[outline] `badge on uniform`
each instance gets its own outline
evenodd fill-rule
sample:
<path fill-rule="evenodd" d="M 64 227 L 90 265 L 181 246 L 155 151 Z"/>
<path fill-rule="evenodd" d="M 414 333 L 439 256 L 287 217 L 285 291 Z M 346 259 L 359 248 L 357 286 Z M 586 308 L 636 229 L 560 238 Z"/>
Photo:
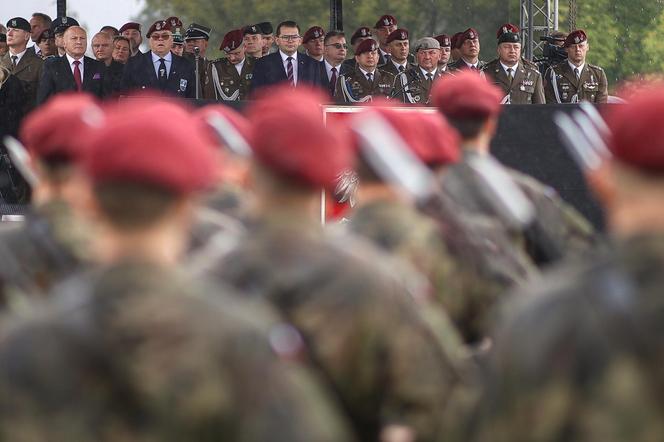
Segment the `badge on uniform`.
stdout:
<path fill-rule="evenodd" d="M 181 92 L 185 92 L 186 90 L 188 81 L 185 79 L 181 79 L 180 82 L 180 90 Z"/>
<path fill-rule="evenodd" d="M 253 74 L 251 72 L 250 74 L 246 74 L 245 79 L 246 80 L 251 80 L 253 78 Z"/>

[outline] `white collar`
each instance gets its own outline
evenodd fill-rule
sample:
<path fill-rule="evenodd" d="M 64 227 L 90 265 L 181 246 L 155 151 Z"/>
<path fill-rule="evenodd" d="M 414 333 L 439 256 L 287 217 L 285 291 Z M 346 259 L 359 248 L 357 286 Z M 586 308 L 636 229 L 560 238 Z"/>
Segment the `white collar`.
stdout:
<path fill-rule="evenodd" d="M 25 49 L 21 52 L 16 54 L 12 54 L 11 51 L 11 47 L 9 51 L 9 56 L 17 56 L 19 61 L 25 54 L 27 50 L 27 48 Z"/>
<path fill-rule="evenodd" d="M 502 67 L 506 74 L 508 69 L 512 69 L 515 75 L 518 67 L 518 62 L 513 66 L 509 66 L 505 65 L 501 60 L 500 63 Z"/>
<path fill-rule="evenodd" d="M 172 60 L 172 52 L 169 51 L 167 54 L 162 57 L 161 57 L 151 51 L 152 59 L 153 63 L 159 62 L 161 58 L 162 58 L 167 62 L 171 62 Z"/>
<path fill-rule="evenodd" d="M 326 68 L 330 72 L 333 67 L 338 69 L 336 70 L 339 71 L 339 66 L 342 64 L 340 63 L 336 65 L 332 65 L 327 59 L 322 60 L 324 61 Z"/>
<path fill-rule="evenodd" d="M 371 74 L 374 79 L 375 77 L 376 69 L 373 70 L 375 71 L 370 72 L 365 70 L 358 65 L 359 70 L 363 73 L 363 74 L 366 79 L 367 74 Z"/>
<path fill-rule="evenodd" d="M 405 68 L 407 68 L 408 62 L 408 60 L 406 59 L 403 64 L 398 63 L 391 57 L 390 56 L 390 61 L 394 64 L 397 69 L 402 66 Z"/>
<path fill-rule="evenodd" d="M 582 72 L 585 66 L 585 62 L 579 66 L 576 66 L 568 60 L 568 64 L 573 72 L 576 69 L 578 69 L 580 74 Z"/>
<path fill-rule="evenodd" d="M 288 59 L 289 55 L 285 54 L 283 51 L 279 50 L 279 53 L 282 59 L 282 62 L 285 63 L 287 62 L 287 57 Z M 293 61 L 297 61 L 297 57 L 298 53 L 297 51 L 292 55 L 289 57 L 292 57 Z"/>
<path fill-rule="evenodd" d="M 65 55 L 68 60 L 70 67 L 76 60 L 68 54 L 65 54 Z M 84 56 L 77 60 L 79 61 L 83 64 Z"/>
<path fill-rule="evenodd" d="M 420 69 L 425 79 L 428 74 L 431 74 L 434 79 L 436 77 L 437 69 L 439 68 L 436 68 L 431 72 L 426 71 L 426 70 L 421 67 L 420 68 Z"/>

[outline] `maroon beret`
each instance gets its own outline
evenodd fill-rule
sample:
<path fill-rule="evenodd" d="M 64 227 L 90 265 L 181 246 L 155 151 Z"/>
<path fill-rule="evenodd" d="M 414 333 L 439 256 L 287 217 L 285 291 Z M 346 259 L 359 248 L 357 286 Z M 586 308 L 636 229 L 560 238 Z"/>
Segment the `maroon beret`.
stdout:
<path fill-rule="evenodd" d="M 175 102 L 161 98 L 143 98 L 129 102 L 123 102 L 108 110 L 104 125 L 95 131 L 88 141 L 90 148 L 89 159 L 86 163 L 87 171 L 94 182 L 103 182 L 124 181 L 148 184 L 166 189 L 177 194 L 186 194 L 212 186 L 215 180 L 215 165 L 216 158 L 209 139 L 190 112 Z"/>
<path fill-rule="evenodd" d="M 396 30 L 390 33 L 387 38 L 386 41 L 387 44 L 397 40 L 400 41 L 407 40 L 409 39 L 409 35 L 408 30 L 404 29 L 396 29 Z"/>
<path fill-rule="evenodd" d="M 360 55 L 365 52 L 375 51 L 378 49 L 378 45 L 376 41 L 372 39 L 369 39 L 365 40 L 360 43 L 355 51 L 355 55 Z"/>
<path fill-rule="evenodd" d="M 243 32 L 240 28 L 226 33 L 223 39 L 219 49 L 227 53 L 239 48 L 243 41 Z"/>
<path fill-rule="evenodd" d="M 519 29 L 516 25 L 509 23 L 503 25 L 497 30 L 496 37 L 498 40 L 503 34 L 514 33 L 512 34 L 517 34 L 521 31 Z"/>
<path fill-rule="evenodd" d="M 440 34 L 442 35 L 435 36 L 434 39 L 436 39 L 439 43 L 441 47 L 451 47 L 451 41 L 450 37 L 446 34 Z"/>
<path fill-rule="evenodd" d="M 564 47 L 568 47 L 575 44 L 579 44 L 587 41 L 587 34 L 582 30 L 575 30 L 568 35 L 564 43 Z"/>
<path fill-rule="evenodd" d="M 397 21 L 395 17 L 391 15 L 384 15 L 379 18 L 374 27 L 376 29 L 383 27 L 395 25 L 397 25 Z"/>
<path fill-rule="evenodd" d="M 183 25 L 182 21 L 177 17 L 173 16 L 166 19 L 166 22 L 168 22 L 170 26 L 171 31 L 174 33 L 182 33 L 182 29 Z"/>
<path fill-rule="evenodd" d="M 466 40 L 480 39 L 479 38 L 479 33 L 473 28 L 468 28 L 468 29 L 461 33 L 459 37 L 458 38 L 457 43 L 458 47 L 461 47 Z"/>
<path fill-rule="evenodd" d="M 204 128 L 203 130 L 210 134 L 213 145 L 220 145 L 225 147 L 235 154 L 244 155 L 250 154 L 249 147 L 249 141 L 251 134 L 251 126 L 248 120 L 241 114 L 228 106 L 219 104 L 213 104 L 202 107 L 194 113 L 194 117 L 202 121 Z M 211 119 L 218 118 L 222 119 L 224 123 L 220 134 L 216 129 L 212 129 Z"/>
<path fill-rule="evenodd" d="M 20 138 L 30 153 L 36 157 L 43 157 L 56 156 L 69 158 L 73 161 L 78 161 L 84 158 L 86 150 L 85 140 L 88 133 L 103 123 L 104 115 L 94 98 L 86 93 L 63 93 L 55 96 L 44 105 L 38 108 L 27 116 L 22 125 L 20 132 Z"/>
<path fill-rule="evenodd" d="M 351 44 L 354 44 L 357 39 L 361 38 L 365 38 L 372 37 L 372 35 L 371 30 L 367 27 L 360 27 L 355 31 L 351 37 L 351 41 L 350 39 Z"/>
<path fill-rule="evenodd" d="M 319 26 L 313 26 L 306 31 L 303 36 L 303 43 L 307 43 L 309 41 L 313 39 L 317 39 L 325 36 L 325 32 L 323 28 Z"/>
<path fill-rule="evenodd" d="M 463 32 L 458 32 L 454 34 L 451 39 L 451 46 L 453 49 L 457 49 L 460 47 L 460 43 L 459 40 L 460 38 L 463 34 Z"/>
<path fill-rule="evenodd" d="M 139 23 L 133 22 L 129 22 L 122 25 L 122 26 L 119 30 L 120 34 L 126 30 L 132 30 L 130 29 L 136 30 L 140 32 L 141 30 L 141 26 Z"/>
<path fill-rule="evenodd" d="M 465 71 L 443 81 L 435 82 L 431 94 L 431 101 L 448 119 L 482 119 L 497 115 L 501 109 L 500 103 L 504 94 L 495 86 L 473 72 Z"/>
<path fill-rule="evenodd" d="M 333 122 L 324 123 L 321 105 L 328 99 L 319 90 L 281 86 L 275 88 L 251 105 L 248 111 L 248 118 L 252 123 L 251 145 L 256 160 L 262 165 L 276 175 L 308 187 L 334 189 L 337 174 L 352 167 L 353 154 L 345 131 L 331 126 Z"/>
<path fill-rule="evenodd" d="M 151 26 L 146 34 L 146 38 L 150 38 L 151 34 L 156 31 L 171 31 L 171 24 L 165 20 L 159 20 L 154 23 Z"/>
<path fill-rule="evenodd" d="M 659 174 L 664 173 L 664 126 L 661 122 L 661 116 L 664 111 L 664 84 L 660 83 L 640 90 L 631 95 L 626 104 L 612 106 L 607 116 L 607 121 L 612 133 L 609 144 L 609 148 L 616 160 L 647 172 Z"/>

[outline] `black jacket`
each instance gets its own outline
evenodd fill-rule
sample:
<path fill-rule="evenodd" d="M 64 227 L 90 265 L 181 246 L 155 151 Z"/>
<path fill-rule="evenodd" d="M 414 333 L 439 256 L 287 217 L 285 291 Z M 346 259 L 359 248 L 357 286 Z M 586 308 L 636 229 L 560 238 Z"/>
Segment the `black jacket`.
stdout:
<path fill-rule="evenodd" d="M 287 74 L 283 64 L 279 50 L 278 52 L 268 55 L 257 60 L 253 71 L 252 88 L 253 92 L 263 87 L 287 82 Z M 298 53 L 297 56 L 298 69 L 296 86 L 305 85 L 327 88 L 327 78 L 322 78 L 321 73 L 321 66 L 322 62 L 317 61 L 303 53 Z"/>
<path fill-rule="evenodd" d="M 130 58 L 125 66 L 121 84 L 121 91 L 124 93 L 148 89 L 160 90 L 159 83 L 154 67 L 152 59 L 152 52 L 148 51 L 147 53 Z M 195 73 L 194 64 L 182 57 L 172 54 L 172 61 L 165 90 L 162 92 L 184 98 L 195 98 Z"/>
<path fill-rule="evenodd" d="M 45 60 L 37 94 L 37 104 L 43 103 L 50 97 L 55 94 L 66 91 L 76 91 L 76 83 L 66 55 L 61 57 L 51 57 Z M 106 72 L 106 66 L 102 63 L 95 60 L 85 55 L 83 65 L 83 79 L 82 90 L 103 99 L 108 92 L 109 86 L 109 79 Z"/>

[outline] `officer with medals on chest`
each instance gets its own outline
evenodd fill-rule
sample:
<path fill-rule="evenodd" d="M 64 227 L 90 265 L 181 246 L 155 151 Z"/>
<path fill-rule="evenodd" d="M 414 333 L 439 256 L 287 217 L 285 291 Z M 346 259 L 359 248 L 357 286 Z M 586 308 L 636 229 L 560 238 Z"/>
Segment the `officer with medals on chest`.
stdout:
<path fill-rule="evenodd" d="M 442 71 L 439 69 L 438 64 L 440 57 L 440 45 L 438 41 L 431 37 L 423 37 L 415 43 L 415 52 L 417 64 L 398 76 L 395 82 L 395 87 L 393 95 L 405 103 L 429 105 L 429 97 L 432 85 L 435 80 L 443 75 Z"/>
<path fill-rule="evenodd" d="M 497 50 L 498 58 L 488 63 L 483 70 L 486 80 L 501 88 L 505 95 L 502 100 L 502 104 L 545 104 L 541 75 L 535 65 L 527 64 L 521 59 L 521 46 L 518 26 L 511 24 L 505 24 L 497 30 L 498 45 Z"/>
<path fill-rule="evenodd" d="M 204 95 L 209 98 L 213 98 L 219 101 L 229 101 L 246 100 L 253 76 L 253 71 L 256 58 L 246 56 L 242 29 L 237 29 L 228 32 L 225 36 L 221 44 L 220 49 L 226 54 L 226 58 L 221 58 L 211 63 L 206 76 L 210 78 L 210 82 L 205 85 L 205 90 Z"/>
<path fill-rule="evenodd" d="M 367 39 L 360 43 L 356 49 L 355 58 L 357 63 L 354 70 L 339 77 L 335 91 L 335 100 L 338 102 L 349 103 L 368 102 L 372 100 L 374 96 L 390 96 L 395 82 L 395 78 L 393 74 L 377 69 L 378 59 L 378 45 L 376 41 L 372 39 Z"/>
<path fill-rule="evenodd" d="M 582 101 L 588 101 L 594 103 L 606 103 L 608 98 L 608 83 L 604 70 L 600 67 L 586 63 L 586 56 L 589 49 L 587 34 L 582 30 L 577 30 L 570 33 L 567 37 L 564 44 L 568 56 L 566 60 L 548 69 L 545 75 L 545 94 L 547 103 L 576 103 Z"/>

